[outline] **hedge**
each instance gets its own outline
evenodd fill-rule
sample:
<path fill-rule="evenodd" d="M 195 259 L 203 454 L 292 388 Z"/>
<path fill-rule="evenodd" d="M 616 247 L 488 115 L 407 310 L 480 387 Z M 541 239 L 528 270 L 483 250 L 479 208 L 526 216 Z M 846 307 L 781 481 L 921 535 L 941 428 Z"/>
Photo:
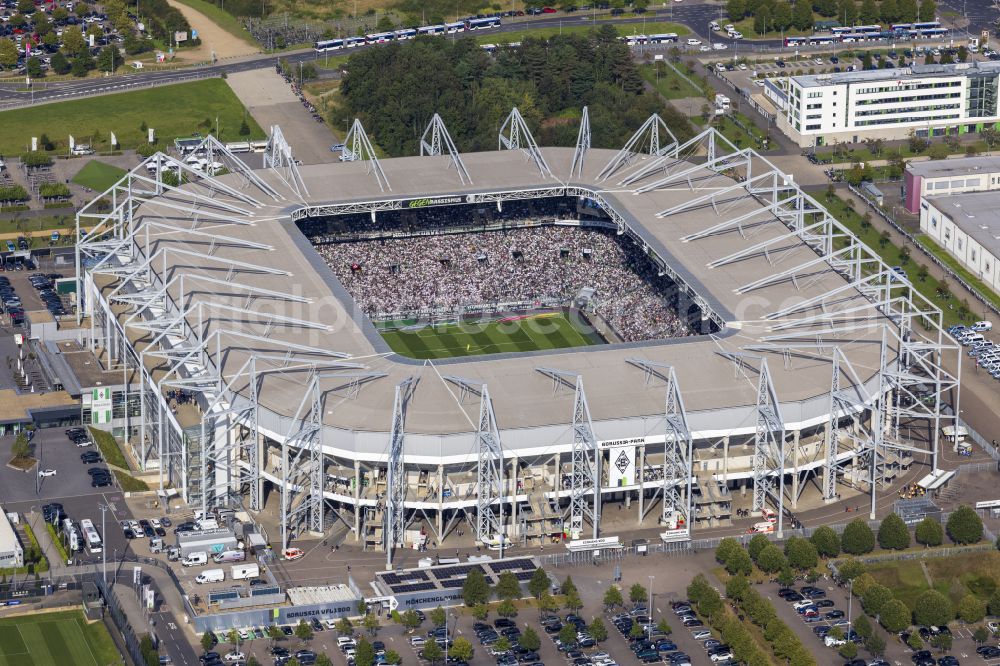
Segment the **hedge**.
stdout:
<path fill-rule="evenodd" d="M 29 152 L 21 155 L 21 161 L 24 166 L 29 167 L 51 166 L 54 163 L 52 157 L 44 153 L 38 152 Z"/>
<path fill-rule="evenodd" d="M 39 186 L 39 195 L 44 198 L 69 197 L 70 195 L 70 191 L 67 185 L 63 183 L 46 183 Z"/>
<path fill-rule="evenodd" d="M 28 192 L 20 185 L 11 185 L 9 186 L 0 186 L 0 201 L 6 202 L 13 201 L 25 201 L 30 198 Z"/>

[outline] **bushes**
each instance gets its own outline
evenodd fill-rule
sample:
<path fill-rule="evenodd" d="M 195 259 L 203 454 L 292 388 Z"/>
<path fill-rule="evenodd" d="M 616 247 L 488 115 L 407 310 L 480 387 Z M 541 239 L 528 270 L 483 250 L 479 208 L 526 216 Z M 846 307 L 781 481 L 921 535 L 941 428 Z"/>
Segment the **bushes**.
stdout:
<path fill-rule="evenodd" d="M 63 183 L 46 183 L 39 186 L 39 195 L 43 198 L 49 198 L 70 197 L 70 191 L 67 185 Z"/>
<path fill-rule="evenodd" d="M 22 155 L 21 157 L 21 161 L 24 166 L 29 167 L 52 166 L 53 161 L 50 155 L 38 152 L 30 152 Z"/>
<path fill-rule="evenodd" d="M 963 505 L 953 512 L 947 521 L 946 530 L 949 537 L 958 544 L 966 544 L 977 543 L 982 539 L 983 531 L 983 525 L 981 520 L 974 510 L 967 505 Z"/>
<path fill-rule="evenodd" d="M 874 549 L 875 543 L 875 536 L 868 524 L 862 518 L 857 518 L 849 523 L 844 530 L 841 540 L 842 548 L 844 552 L 854 555 L 859 555 L 869 553 Z"/>
<path fill-rule="evenodd" d="M 881 611 L 878 618 L 881 625 L 888 631 L 893 633 L 897 633 L 909 627 L 911 623 L 911 611 L 902 601 L 895 599 L 891 599 L 882 606 Z"/>
<path fill-rule="evenodd" d="M 897 514 L 892 513 L 881 522 L 878 532 L 878 542 L 881 548 L 891 550 L 902 550 L 908 548 L 910 544 L 910 537 L 908 528 L 902 520 Z"/>
<path fill-rule="evenodd" d="M 30 198 L 26 190 L 21 185 L 13 185 L 9 186 L 0 186 L 0 202 L 12 202 L 25 201 Z"/>

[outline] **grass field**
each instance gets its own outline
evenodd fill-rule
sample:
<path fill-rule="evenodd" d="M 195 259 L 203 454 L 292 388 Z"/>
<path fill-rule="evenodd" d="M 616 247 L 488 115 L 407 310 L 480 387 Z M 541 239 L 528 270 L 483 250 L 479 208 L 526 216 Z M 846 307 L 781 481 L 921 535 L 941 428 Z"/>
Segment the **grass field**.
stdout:
<path fill-rule="evenodd" d="M 382 330 L 382 336 L 393 350 L 408 357 L 419 359 L 432 359 L 512 352 L 523 352 L 602 344 L 602 340 L 596 334 L 581 330 L 562 313 L 538 313 L 486 322 L 464 323 L 452 323 L 409 330 L 404 329 Z"/>
<path fill-rule="evenodd" d="M 970 592 L 986 602 L 997 589 L 1000 578 L 1000 552 L 985 551 L 932 559 L 889 562 L 883 565 L 870 565 L 868 570 L 877 582 L 890 588 L 896 598 L 913 608 L 920 593 L 932 587 L 956 603 Z M 921 567 L 921 561 L 925 564 L 932 586 L 928 582 Z"/>
<path fill-rule="evenodd" d="M 108 666 L 121 663 L 121 658 L 102 622 L 87 624 L 81 612 L 69 611 L 0 619 L 0 666 L 61 666 L 71 664 L 75 666 Z"/>
<path fill-rule="evenodd" d="M 55 144 L 57 152 L 65 152 L 68 136 L 72 134 L 78 142 L 91 144 L 98 150 L 109 149 L 110 132 L 114 131 L 122 147 L 133 148 L 146 141 L 146 132 L 141 129 L 143 123 L 155 129 L 161 146 L 179 136 L 189 136 L 196 132 L 215 132 L 217 117 L 222 141 L 247 140 L 237 134 L 245 116 L 251 131 L 250 139 L 264 138 L 264 134 L 223 79 L 208 79 L 193 82 L 30 107 L 0 113 L 0 154 L 15 155 L 25 152 L 30 137 L 47 134 Z"/>
<path fill-rule="evenodd" d="M 99 193 L 106 191 L 126 174 L 126 170 L 97 160 L 91 160 L 71 179 L 75 183 Z"/>

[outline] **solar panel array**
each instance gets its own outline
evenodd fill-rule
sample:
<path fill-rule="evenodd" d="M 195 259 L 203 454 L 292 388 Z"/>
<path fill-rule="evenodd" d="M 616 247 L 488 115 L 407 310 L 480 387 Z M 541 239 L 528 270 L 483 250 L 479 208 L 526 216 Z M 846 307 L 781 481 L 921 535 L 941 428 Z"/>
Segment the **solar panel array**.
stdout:
<path fill-rule="evenodd" d="M 264 586 L 254 586 L 250 588 L 250 596 L 274 595 L 280 593 L 280 587 L 276 585 L 268 585 Z"/>
<path fill-rule="evenodd" d="M 474 570 L 481 571 L 489 583 L 495 583 L 500 574 L 510 572 L 520 581 L 530 580 L 537 566 L 529 556 L 510 559 L 432 567 L 419 570 L 412 570 L 378 573 L 377 575 L 393 594 L 400 594 L 438 589 L 456 589 L 462 587 L 470 572 Z"/>
<path fill-rule="evenodd" d="M 428 582 L 424 582 L 422 583 L 409 584 L 390 586 L 394 593 L 405 593 L 436 589 L 434 583 Z"/>

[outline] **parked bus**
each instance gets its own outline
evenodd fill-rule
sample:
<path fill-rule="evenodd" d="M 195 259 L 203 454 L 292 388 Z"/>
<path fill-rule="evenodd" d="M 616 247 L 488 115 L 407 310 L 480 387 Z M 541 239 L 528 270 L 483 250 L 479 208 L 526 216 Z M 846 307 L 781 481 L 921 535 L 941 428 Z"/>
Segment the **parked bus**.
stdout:
<path fill-rule="evenodd" d="M 315 52 L 322 53 L 335 50 L 339 50 L 344 48 L 344 39 L 331 39 L 329 40 L 317 41 L 314 45 Z"/>
<path fill-rule="evenodd" d="M 784 44 L 787 47 L 794 47 L 803 46 L 809 43 L 809 38 L 805 37 L 785 37 Z"/>
<path fill-rule="evenodd" d="M 659 44 L 677 42 L 679 36 L 675 33 L 664 33 L 660 34 L 649 35 L 649 43 L 654 44 Z"/>
<path fill-rule="evenodd" d="M 460 22 L 446 23 L 445 26 L 445 30 L 448 34 L 452 34 L 465 31 L 466 30 L 466 26 L 465 22 L 459 21 Z"/>
<path fill-rule="evenodd" d="M 418 35 L 435 35 L 444 34 L 446 30 L 445 25 L 438 25 L 424 26 L 417 29 Z"/>
<path fill-rule="evenodd" d="M 498 17 L 489 17 L 491 18 L 475 19 L 468 19 L 465 24 L 467 30 L 477 30 L 499 28 L 501 25 L 501 19 Z"/>
<path fill-rule="evenodd" d="M 373 33 L 365 36 L 365 40 L 367 44 L 377 44 L 391 42 L 394 38 L 394 33 L 390 32 L 383 32 L 379 33 Z"/>
<path fill-rule="evenodd" d="M 831 34 L 838 35 L 853 33 L 868 34 L 881 33 L 883 28 L 878 23 L 873 25 L 853 26 L 839 26 L 831 28 Z"/>
<path fill-rule="evenodd" d="M 344 47 L 349 49 L 364 45 L 366 43 L 364 37 L 349 37 L 344 40 Z"/>
<path fill-rule="evenodd" d="M 402 29 L 394 31 L 394 38 L 398 41 L 403 41 L 415 38 L 418 33 L 416 29 L 409 28 L 411 29 Z"/>
<path fill-rule="evenodd" d="M 87 550 L 89 554 L 100 554 L 103 549 L 103 544 L 100 536 L 90 519 L 84 519 L 80 521 L 81 530 L 83 533 Z"/>

